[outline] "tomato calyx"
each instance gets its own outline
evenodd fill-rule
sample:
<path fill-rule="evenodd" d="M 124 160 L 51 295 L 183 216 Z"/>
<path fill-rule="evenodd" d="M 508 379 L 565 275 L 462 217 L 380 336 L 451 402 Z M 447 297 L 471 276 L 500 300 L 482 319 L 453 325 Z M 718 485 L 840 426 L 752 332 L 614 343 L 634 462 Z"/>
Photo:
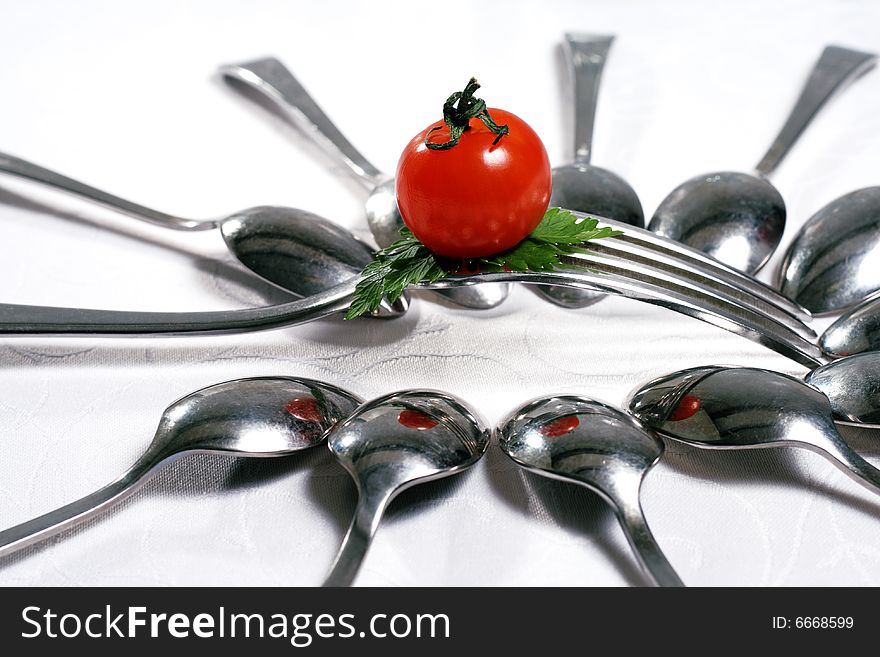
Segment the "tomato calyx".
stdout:
<path fill-rule="evenodd" d="M 428 139 L 434 131 L 442 129 L 443 126 L 438 126 L 429 131 L 424 142 L 426 147 L 433 150 L 447 150 L 457 145 L 463 133 L 469 129 L 470 119 L 479 118 L 496 137 L 491 145 L 496 145 L 504 135 L 510 134 L 508 125 L 498 125 L 491 116 L 483 99 L 476 98 L 472 95 L 480 86 L 476 79 L 472 77 L 463 91 L 458 91 L 449 96 L 443 106 L 443 121 L 450 131 L 449 139 L 445 142 L 432 142 Z"/>

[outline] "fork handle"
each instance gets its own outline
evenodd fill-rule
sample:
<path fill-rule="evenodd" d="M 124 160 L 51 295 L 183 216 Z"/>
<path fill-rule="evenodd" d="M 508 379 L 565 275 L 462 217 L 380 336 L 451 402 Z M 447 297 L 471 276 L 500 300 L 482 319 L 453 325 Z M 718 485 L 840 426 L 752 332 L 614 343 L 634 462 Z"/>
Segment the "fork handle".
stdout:
<path fill-rule="evenodd" d="M 766 176 L 774 171 L 813 119 L 831 98 L 844 89 L 853 81 L 868 71 L 875 65 L 877 58 L 875 54 L 862 52 L 836 46 L 827 46 L 812 71 L 790 115 L 772 144 L 756 167 L 757 172 Z"/>
<path fill-rule="evenodd" d="M 19 177 L 76 195 L 148 223 L 178 230 L 197 231 L 216 228 L 219 223 L 213 220 L 196 220 L 186 219 L 171 215 L 134 203 L 15 156 L 0 152 L 0 172 Z"/>
<path fill-rule="evenodd" d="M 292 326 L 324 317 L 343 310 L 350 304 L 356 281 L 349 281 L 316 295 L 284 304 L 259 308 L 210 312 L 161 313 L 81 309 L 0 304 L 0 335 L 172 335 L 227 334 Z M 661 280 L 641 280 L 636 276 L 630 277 L 612 266 L 606 271 L 596 271 L 602 263 L 592 263 L 593 268 L 580 271 L 528 272 L 501 272 L 441 279 L 420 288 L 435 289 L 487 282 L 518 282 L 549 285 L 566 285 L 618 295 L 665 307 L 682 314 L 699 319 L 762 344 L 810 368 L 828 361 L 817 346 L 778 322 L 749 308 L 745 308 L 724 297 L 717 297 L 683 285 L 668 286 Z"/>
<path fill-rule="evenodd" d="M 195 312 L 157 312 L 121 311 L 10 304 L 0 304 L 0 335 L 167 335 L 229 334 L 285 327 L 316 320 L 344 310 L 350 302 L 356 284 L 354 280 L 338 285 L 321 293 L 288 303 L 265 307 L 223 311 Z"/>
<path fill-rule="evenodd" d="M 245 63 L 222 66 L 219 71 L 225 78 L 243 83 L 270 100 L 283 112 L 284 116 L 333 159 L 343 163 L 370 191 L 387 178 L 352 145 L 284 64 L 274 57 L 270 57 Z"/>
<path fill-rule="evenodd" d="M 604 67 L 614 36 L 567 33 L 565 39 L 564 52 L 572 74 L 574 103 L 574 163 L 585 165 L 590 164 L 595 115 L 601 78 Z"/>

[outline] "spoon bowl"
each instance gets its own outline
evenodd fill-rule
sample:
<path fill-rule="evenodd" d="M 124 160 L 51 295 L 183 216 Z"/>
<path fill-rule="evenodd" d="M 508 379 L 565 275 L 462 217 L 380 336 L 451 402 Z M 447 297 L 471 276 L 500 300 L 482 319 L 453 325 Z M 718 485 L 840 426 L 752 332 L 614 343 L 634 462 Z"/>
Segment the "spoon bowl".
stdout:
<path fill-rule="evenodd" d="M 372 261 L 372 250 L 347 230 L 315 214 L 302 210 L 283 207 L 260 206 L 232 215 L 220 223 L 220 231 L 231 253 L 253 272 L 299 298 L 310 297 L 357 277 L 363 268 Z M 382 317 L 396 317 L 406 312 L 409 304 L 406 295 L 391 304 L 385 298 L 376 315 Z"/>
<path fill-rule="evenodd" d="M 829 203 L 813 215 L 804 225 L 787 251 L 780 271 L 778 287 L 782 293 L 815 314 L 824 314 L 848 310 L 880 290 L 880 185 L 856 190 Z"/>
<path fill-rule="evenodd" d="M 819 344 L 824 352 L 835 357 L 841 357 L 880 350 L 880 293 L 867 299 L 842 315 L 830 325 L 826 329 L 820 337 Z"/>
<path fill-rule="evenodd" d="M 876 55 L 834 46 L 827 46 L 818 60 L 788 118 L 768 150 L 756 167 L 757 176 L 744 173 L 721 172 L 697 176 L 680 185 L 662 201 L 649 224 L 649 229 L 708 253 L 724 263 L 748 273 L 756 273 L 767 261 L 780 242 L 785 223 L 785 206 L 780 194 L 765 178 L 775 170 L 814 118 L 830 99 L 875 65 Z"/>
<path fill-rule="evenodd" d="M 678 186 L 659 205 L 649 225 L 649 229 L 667 238 L 682 242 L 707 254 L 728 265 L 745 272 L 756 272 L 762 268 L 778 246 L 785 228 L 786 216 L 785 203 L 777 189 L 766 180 L 750 174 L 733 172 L 718 172 L 694 177 Z"/>
<path fill-rule="evenodd" d="M 394 179 L 390 178 L 378 184 L 370 193 L 365 204 L 366 215 L 369 228 L 377 244 L 383 249 L 400 239 L 400 230 L 404 224 L 397 205 Z"/>
<path fill-rule="evenodd" d="M 837 423 L 869 428 L 880 428 L 880 352 L 868 352 L 839 359 L 810 371 L 805 378 L 805 382 L 822 391 L 829 400 Z"/>
<path fill-rule="evenodd" d="M 647 383 L 633 395 L 629 403 L 629 412 L 662 436 L 702 448 L 715 449 L 735 449 L 786 446 L 805 447 L 828 458 L 851 478 L 873 491 L 880 494 L 880 471 L 862 458 L 843 441 L 836 429 L 831 404 L 822 392 L 790 376 L 762 369 L 709 366 L 679 371 Z"/>
<path fill-rule="evenodd" d="M 606 169 L 590 164 L 568 164 L 552 169 L 552 190 L 550 207 L 560 207 L 608 218 L 639 227 L 644 227 L 644 214 L 638 197 L 633 188 L 620 176 Z"/>
<path fill-rule="evenodd" d="M 520 466 L 543 476 L 579 484 L 597 493 L 613 508 L 641 566 L 653 583 L 665 586 L 679 586 L 683 585 L 655 541 L 644 518 L 639 499 L 640 487 L 644 476 L 663 454 L 663 444 L 630 416 L 605 404 L 583 397 L 568 395 L 537 399 L 515 410 L 498 430 L 499 444 L 504 452 Z"/>
<path fill-rule="evenodd" d="M 361 400 L 341 388 L 310 379 L 287 377 L 265 377 L 233 380 L 207 387 L 192 393 L 171 404 L 164 412 L 153 440 L 142 456 L 121 476 L 96 492 L 51 512 L 0 532 L 0 556 L 19 550 L 93 517 L 106 508 L 126 498 L 161 467 L 189 453 L 216 453 L 244 457 L 275 457 L 286 456 L 321 443 L 332 426 L 351 412 Z"/>
<path fill-rule="evenodd" d="M 457 473 L 477 462 L 486 451 L 490 434 L 481 420 L 459 400 L 447 394 L 426 390 L 411 390 L 383 396 L 360 407 L 328 436 L 328 447 L 356 481 L 359 494 L 358 505 L 351 525 L 324 586 L 346 586 L 352 583 L 387 505 L 397 494 L 411 486 Z"/>

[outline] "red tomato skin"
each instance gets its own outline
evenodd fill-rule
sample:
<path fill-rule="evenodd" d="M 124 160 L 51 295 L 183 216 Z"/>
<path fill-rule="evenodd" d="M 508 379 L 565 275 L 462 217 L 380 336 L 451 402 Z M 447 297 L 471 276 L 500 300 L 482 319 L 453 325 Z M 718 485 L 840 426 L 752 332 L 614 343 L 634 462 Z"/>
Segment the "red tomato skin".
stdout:
<path fill-rule="evenodd" d="M 433 144 L 448 141 L 449 131 L 442 121 L 436 122 L 414 137 L 404 149 L 397 166 L 396 191 L 398 206 L 405 224 L 424 245 L 438 255 L 457 258 L 474 258 L 491 255 L 512 248 L 533 231 L 547 210 L 551 191 L 551 170 L 548 156 L 540 138 L 528 124 L 510 112 L 498 109 L 488 109 L 496 124 L 509 126 L 510 133 L 493 146 L 496 136 L 478 118 L 470 119 L 470 129 L 464 132 L 457 145 L 447 150 L 433 150 L 425 147 L 425 137 L 435 127 L 441 127 L 428 137 Z"/>

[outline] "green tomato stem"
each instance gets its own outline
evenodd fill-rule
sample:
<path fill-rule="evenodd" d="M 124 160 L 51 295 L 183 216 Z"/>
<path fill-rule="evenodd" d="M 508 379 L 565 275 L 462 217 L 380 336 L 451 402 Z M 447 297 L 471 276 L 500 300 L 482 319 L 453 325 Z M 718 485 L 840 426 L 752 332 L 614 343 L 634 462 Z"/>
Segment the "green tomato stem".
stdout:
<path fill-rule="evenodd" d="M 494 121 L 489 113 L 484 100 L 474 97 L 473 94 L 480 86 L 475 78 L 471 78 L 464 90 L 453 93 L 445 102 L 443 108 L 443 120 L 450 132 L 450 137 L 448 141 L 440 143 L 429 142 L 429 135 L 443 126 L 438 126 L 429 131 L 425 138 L 426 147 L 433 150 L 447 150 L 457 145 L 463 133 L 469 129 L 469 123 L 472 118 L 479 118 L 486 126 L 492 132 L 496 135 L 493 145 L 497 144 L 503 136 L 509 134 L 509 129 L 507 125 L 500 126 Z"/>

